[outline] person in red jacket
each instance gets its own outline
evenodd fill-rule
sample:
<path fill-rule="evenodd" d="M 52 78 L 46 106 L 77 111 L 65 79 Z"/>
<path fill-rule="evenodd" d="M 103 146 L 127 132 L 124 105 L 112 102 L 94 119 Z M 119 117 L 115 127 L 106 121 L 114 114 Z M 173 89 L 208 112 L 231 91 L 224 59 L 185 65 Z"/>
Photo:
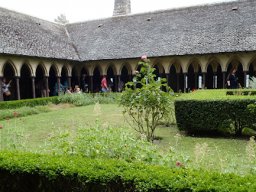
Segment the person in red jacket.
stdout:
<path fill-rule="evenodd" d="M 103 77 L 101 81 L 101 91 L 103 92 L 107 92 L 108 91 L 107 80 L 106 76 L 103 76 Z"/>

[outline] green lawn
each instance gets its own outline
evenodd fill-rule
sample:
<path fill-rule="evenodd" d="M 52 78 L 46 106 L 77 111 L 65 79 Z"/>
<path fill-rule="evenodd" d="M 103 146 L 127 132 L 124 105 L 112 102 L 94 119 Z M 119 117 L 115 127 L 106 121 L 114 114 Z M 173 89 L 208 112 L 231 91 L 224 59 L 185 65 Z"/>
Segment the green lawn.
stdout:
<path fill-rule="evenodd" d="M 78 127 L 95 126 L 97 118 L 102 126 L 109 125 L 116 127 L 127 127 L 127 129 L 131 129 L 127 122 L 128 117 L 124 117 L 122 114 L 122 108 L 121 108 L 114 104 L 101 105 L 95 111 L 95 106 L 93 105 L 82 107 L 58 107 L 50 112 L 24 117 L 18 117 L 13 119 L 0 121 L 0 125 L 4 128 L 1 129 L 1 148 L 4 149 L 12 139 L 19 145 L 22 145 L 27 150 L 37 150 L 40 146 L 44 146 L 46 140 L 54 131 L 61 130 L 74 130 Z M 155 142 L 155 143 L 163 153 L 169 153 L 171 149 L 174 156 L 175 160 L 180 161 L 189 167 L 212 169 L 214 170 L 226 172 L 236 172 L 241 174 L 248 173 L 256 165 L 252 162 L 248 162 L 246 150 L 246 146 L 249 140 L 241 139 L 209 138 L 188 137 L 179 132 L 175 126 L 170 127 L 158 127 L 156 135 L 163 139 Z"/>

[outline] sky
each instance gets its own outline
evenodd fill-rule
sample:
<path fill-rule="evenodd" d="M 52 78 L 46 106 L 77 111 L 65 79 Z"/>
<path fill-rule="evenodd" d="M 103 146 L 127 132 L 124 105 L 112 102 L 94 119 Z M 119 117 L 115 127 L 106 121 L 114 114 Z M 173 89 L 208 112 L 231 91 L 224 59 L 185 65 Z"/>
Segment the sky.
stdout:
<path fill-rule="evenodd" d="M 65 14 L 70 23 L 85 21 L 102 18 L 111 17 L 113 13 L 114 4 L 114 0 L 0 0 L 0 7 L 2 7 L 33 16 L 46 20 L 50 21 L 54 21 L 55 18 L 61 14 Z M 210 4 L 220 2 L 224 2 L 233 1 L 235 0 L 131 0 L 131 10 L 132 14 L 152 11 L 157 10 L 168 9 L 198 5 L 206 4 Z"/>

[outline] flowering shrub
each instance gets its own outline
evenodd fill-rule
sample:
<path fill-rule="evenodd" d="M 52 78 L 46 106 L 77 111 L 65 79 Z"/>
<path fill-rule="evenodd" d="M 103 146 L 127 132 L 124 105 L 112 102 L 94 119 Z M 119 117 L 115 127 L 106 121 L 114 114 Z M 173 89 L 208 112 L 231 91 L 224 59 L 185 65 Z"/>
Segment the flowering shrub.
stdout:
<path fill-rule="evenodd" d="M 133 127 L 136 131 L 142 134 L 146 135 L 147 140 L 153 142 L 154 138 L 155 138 L 154 133 L 157 126 L 166 114 L 170 113 L 169 106 L 172 106 L 172 97 L 170 93 L 170 89 L 166 83 L 167 82 L 163 79 L 159 81 L 155 79 L 154 71 L 155 69 L 151 67 L 149 60 L 144 56 L 139 64 L 140 68 L 140 72 L 136 74 L 134 82 L 127 82 L 125 89 L 122 93 L 120 101 L 120 105 L 124 107 L 124 113 L 128 114 L 131 118 L 133 123 L 136 123 Z"/>

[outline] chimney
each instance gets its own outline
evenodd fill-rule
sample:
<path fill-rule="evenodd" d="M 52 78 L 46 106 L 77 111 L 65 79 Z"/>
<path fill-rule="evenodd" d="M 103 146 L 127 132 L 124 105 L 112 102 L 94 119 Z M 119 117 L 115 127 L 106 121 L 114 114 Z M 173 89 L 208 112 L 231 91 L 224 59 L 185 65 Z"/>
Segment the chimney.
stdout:
<path fill-rule="evenodd" d="M 114 7 L 113 16 L 118 16 L 127 15 L 131 13 L 131 7 L 130 0 L 115 0 Z"/>

